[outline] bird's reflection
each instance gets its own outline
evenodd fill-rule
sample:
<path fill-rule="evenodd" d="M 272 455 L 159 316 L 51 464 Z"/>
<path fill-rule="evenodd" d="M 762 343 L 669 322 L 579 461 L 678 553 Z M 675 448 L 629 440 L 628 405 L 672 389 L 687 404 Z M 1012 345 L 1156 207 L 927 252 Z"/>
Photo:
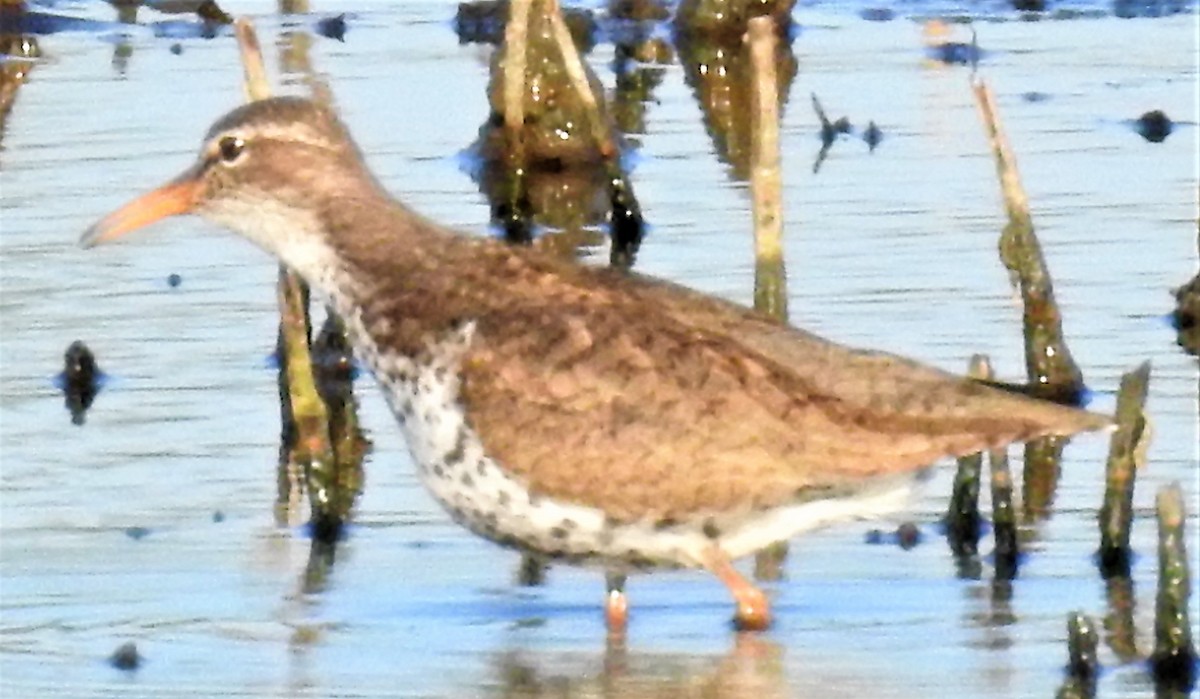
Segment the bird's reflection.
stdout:
<path fill-rule="evenodd" d="M 654 699 L 672 697 L 703 697 L 707 699 L 769 699 L 793 696 L 785 677 L 782 647 L 756 634 L 739 634 L 734 639 L 732 647 L 723 657 L 655 652 L 632 652 L 621 642 L 609 642 L 601 656 L 581 652 L 539 653 L 516 650 L 502 652 L 493 660 L 491 686 L 495 689 L 485 696 L 530 699 L 548 698 L 565 699 L 603 697 L 610 699 Z"/>

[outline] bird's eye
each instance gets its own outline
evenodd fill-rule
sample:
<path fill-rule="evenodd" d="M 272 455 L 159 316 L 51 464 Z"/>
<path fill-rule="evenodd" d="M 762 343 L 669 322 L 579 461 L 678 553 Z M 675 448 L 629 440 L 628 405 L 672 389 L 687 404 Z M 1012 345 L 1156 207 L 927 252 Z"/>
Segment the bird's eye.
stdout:
<path fill-rule="evenodd" d="M 240 157 L 245 147 L 245 142 L 242 138 L 234 136 L 225 136 L 218 143 L 218 150 L 222 161 L 226 163 L 232 163 Z"/>

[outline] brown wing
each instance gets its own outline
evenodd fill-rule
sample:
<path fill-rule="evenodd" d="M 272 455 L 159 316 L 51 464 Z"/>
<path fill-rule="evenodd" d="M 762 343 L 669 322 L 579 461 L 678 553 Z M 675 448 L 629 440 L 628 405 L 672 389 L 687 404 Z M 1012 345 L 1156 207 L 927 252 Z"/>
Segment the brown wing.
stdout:
<path fill-rule="evenodd" d="M 792 328 L 778 326 L 742 308 L 669 284 L 584 267 L 494 245 L 465 243 L 448 276 L 446 264 L 413 266 L 404 282 L 382 295 L 389 303 L 370 312 L 389 316 L 395 345 L 417 347 L 414 333 L 465 318 L 477 321 L 476 339 L 464 362 L 463 398 L 471 422 L 490 454 L 540 494 L 602 508 L 616 519 L 683 518 L 692 514 L 776 505 L 812 489 L 851 487 L 859 478 L 916 469 L 937 459 L 1051 433 L 1066 434 L 1107 425 L 1105 418 L 999 391 L 889 355 L 853 351 Z M 435 268 L 440 278 L 411 279 Z"/>

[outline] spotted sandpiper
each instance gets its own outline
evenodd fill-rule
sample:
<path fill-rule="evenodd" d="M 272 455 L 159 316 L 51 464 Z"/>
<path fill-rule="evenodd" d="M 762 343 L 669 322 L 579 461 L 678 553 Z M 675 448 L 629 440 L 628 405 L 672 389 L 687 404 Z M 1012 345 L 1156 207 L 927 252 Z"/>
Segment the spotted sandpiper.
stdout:
<path fill-rule="evenodd" d="M 707 568 L 728 586 L 736 602 L 735 622 L 744 628 L 764 628 L 770 620 L 767 597 L 737 572 L 730 561 L 825 523 L 894 510 L 925 467 L 935 460 L 1047 435 L 1067 435 L 1111 424 L 1102 416 L 1002 391 L 895 356 L 846 348 L 729 303 L 664 281 L 578 264 L 540 251 L 453 232 L 395 201 L 369 172 L 347 130 L 329 109 L 299 98 L 272 98 L 234 109 L 211 126 L 196 163 L 175 179 L 97 222 L 81 239 L 85 246 L 105 242 L 170 215 L 195 212 L 243 235 L 302 275 L 345 318 L 358 359 L 372 371 L 403 431 L 422 482 L 457 522 L 488 540 L 549 559 L 598 566 L 614 576 L 657 567 Z M 624 625 L 625 599 L 612 592 L 606 608 L 610 628 Z"/>

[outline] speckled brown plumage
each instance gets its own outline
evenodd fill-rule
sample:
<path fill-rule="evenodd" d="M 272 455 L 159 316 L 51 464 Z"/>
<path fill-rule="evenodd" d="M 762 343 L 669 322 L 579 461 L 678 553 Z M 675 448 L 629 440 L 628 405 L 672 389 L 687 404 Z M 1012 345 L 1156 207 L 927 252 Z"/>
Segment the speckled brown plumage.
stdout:
<path fill-rule="evenodd" d="M 801 490 L 852 486 L 867 477 L 917 469 L 937 459 L 1052 433 L 1069 433 L 1106 424 L 1102 417 L 998 391 L 891 355 L 853 351 L 792 328 L 781 327 L 743 308 L 660 281 L 582 266 L 528 249 L 453 235 L 415 218 L 402 230 L 378 239 L 354 236 L 334 243 L 361 280 L 371 280 L 363 293 L 363 322 L 380 343 L 413 355 L 460 320 L 476 320 L 479 326 L 464 365 L 463 395 L 468 418 L 491 454 L 538 493 L 604 509 L 613 519 L 680 518 L 696 512 L 767 508 L 795 498 Z"/>
<path fill-rule="evenodd" d="M 345 129 L 330 112 L 303 100 L 280 98 L 237 109 L 215 124 L 196 164 L 173 182 L 102 220 L 84 236 L 87 243 L 107 240 L 166 215 L 195 211 L 230 227 L 284 260 L 331 299 L 356 334 L 356 349 L 375 372 L 406 434 L 424 483 L 458 521 L 494 541 L 564 560 L 598 560 L 612 569 L 650 565 L 700 565 L 714 572 L 735 593 L 739 619 L 759 628 L 769 622 L 766 598 L 738 576 L 728 560 L 798 531 L 891 502 L 876 488 L 939 459 L 1049 434 L 1066 435 L 1109 425 L 1105 417 L 1001 391 L 891 355 L 853 350 L 769 320 L 747 309 L 659 280 L 581 265 L 538 250 L 455 233 L 416 214 L 391 198 L 371 175 Z"/>

